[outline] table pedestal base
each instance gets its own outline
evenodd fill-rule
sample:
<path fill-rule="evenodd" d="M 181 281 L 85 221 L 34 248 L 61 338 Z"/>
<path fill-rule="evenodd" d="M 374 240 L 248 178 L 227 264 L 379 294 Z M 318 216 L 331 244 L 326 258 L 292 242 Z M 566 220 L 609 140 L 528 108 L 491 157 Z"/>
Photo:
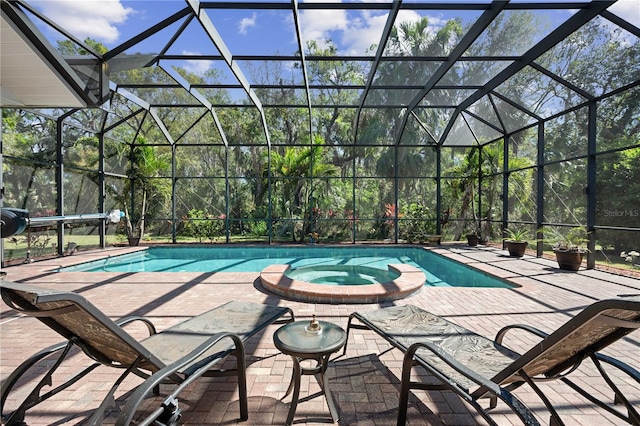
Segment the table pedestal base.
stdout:
<path fill-rule="evenodd" d="M 283 399 L 293 392 L 290 408 L 286 422 L 287 426 L 292 425 L 298 402 L 302 375 L 315 375 L 322 389 L 334 424 L 338 419 L 338 413 L 330 389 L 328 380 L 325 374 L 328 367 L 330 355 L 336 352 L 346 344 L 346 332 L 339 326 L 330 322 L 314 320 L 310 322 L 296 321 L 280 328 L 273 334 L 274 344 L 283 354 L 291 356 L 293 363 L 293 370 L 291 380 Z M 315 365 L 307 368 L 301 366 L 301 361 L 315 361 Z"/>
<path fill-rule="evenodd" d="M 305 357 L 303 358 L 291 355 L 294 365 L 292 376 L 288 389 L 282 399 L 286 398 L 293 390 L 291 403 L 286 423 L 287 426 L 292 424 L 298 402 L 302 375 L 315 375 L 321 388 L 326 400 L 333 422 L 337 423 L 339 419 L 338 413 L 330 389 L 327 376 L 325 374 L 328 367 L 330 353 L 320 357 Z M 300 362 L 305 360 L 316 360 L 316 366 L 308 368 L 302 367 Z"/>

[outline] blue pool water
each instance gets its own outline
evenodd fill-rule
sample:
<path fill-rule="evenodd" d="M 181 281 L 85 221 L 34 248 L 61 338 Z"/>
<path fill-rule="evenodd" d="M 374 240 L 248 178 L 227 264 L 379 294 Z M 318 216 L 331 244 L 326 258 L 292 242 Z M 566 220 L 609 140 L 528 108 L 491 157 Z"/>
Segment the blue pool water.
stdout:
<path fill-rule="evenodd" d="M 510 284 L 432 252 L 420 248 L 400 247 L 314 247 L 310 246 L 290 247 L 263 246 L 259 247 L 233 246 L 213 247 L 151 247 L 147 250 L 125 255 L 111 257 L 61 269 L 60 271 L 106 272 L 259 272 L 271 264 L 290 264 L 292 268 L 316 265 L 359 265 L 388 271 L 388 264 L 406 263 L 423 270 L 427 277 L 426 286 L 485 287 L 510 288 Z"/>
<path fill-rule="evenodd" d="M 373 267 L 358 265 L 311 265 L 288 270 L 285 274 L 289 278 L 311 283 L 327 285 L 364 285 L 389 282 L 399 277 L 401 274 L 393 270 L 384 270 Z"/>

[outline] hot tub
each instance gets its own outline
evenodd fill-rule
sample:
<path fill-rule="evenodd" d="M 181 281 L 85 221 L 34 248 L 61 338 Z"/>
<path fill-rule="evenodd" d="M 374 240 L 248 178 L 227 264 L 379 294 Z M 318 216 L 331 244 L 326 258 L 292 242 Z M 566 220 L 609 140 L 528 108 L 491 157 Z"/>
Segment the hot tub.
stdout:
<path fill-rule="evenodd" d="M 395 280 L 401 274 L 394 270 L 384 270 L 376 268 L 359 265 L 313 265 L 288 269 L 285 274 L 290 279 L 325 285 L 338 285 L 342 286 L 378 284 Z"/>
<path fill-rule="evenodd" d="M 348 303 L 377 303 L 405 298 L 419 291 L 423 286 L 426 280 L 426 276 L 423 271 L 409 264 L 388 264 L 388 271 L 367 267 L 353 268 L 347 268 L 348 265 L 323 265 L 320 271 L 317 267 L 304 267 L 293 269 L 287 264 L 275 264 L 267 267 L 260 273 L 260 280 L 265 289 L 275 294 L 294 300 L 307 302 L 343 304 Z M 340 282 L 321 284 L 300 279 L 318 279 L 324 281 L 343 281 Z M 373 276 L 366 274 L 371 273 L 370 269 L 375 269 Z M 363 282 L 372 279 L 376 282 Z"/>

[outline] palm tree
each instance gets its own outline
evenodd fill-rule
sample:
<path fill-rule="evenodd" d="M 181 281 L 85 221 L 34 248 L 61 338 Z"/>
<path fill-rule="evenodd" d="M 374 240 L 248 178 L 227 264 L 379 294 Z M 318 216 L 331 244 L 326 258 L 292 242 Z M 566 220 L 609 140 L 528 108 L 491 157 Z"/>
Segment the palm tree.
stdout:
<path fill-rule="evenodd" d="M 462 24 L 457 20 L 450 20 L 436 31 L 431 31 L 428 18 L 424 17 L 417 22 L 404 22 L 392 29 L 385 50 L 388 55 L 413 57 L 418 56 L 447 56 L 451 47 L 462 34 Z M 396 85 L 400 87 L 425 84 L 441 64 L 428 61 L 384 61 L 377 70 L 376 84 Z M 407 104 L 412 101 L 416 90 L 407 90 L 378 90 L 370 92 L 367 101 L 377 104 Z M 392 140 L 397 140 L 400 132 L 406 130 L 402 128 L 403 116 L 398 109 L 385 109 L 379 113 L 383 116 L 382 120 L 385 124 L 386 137 Z M 374 124 L 377 120 L 371 120 Z"/>
<path fill-rule="evenodd" d="M 451 199 L 460 199 L 460 206 L 455 225 L 454 240 L 459 240 L 464 230 L 469 215 L 473 216 L 472 217 L 474 232 L 479 232 L 479 224 L 476 210 L 474 206 L 475 202 L 475 189 L 477 186 L 477 182 L 479 167 L 479 156 L 477 148 L 469 148 L 462 162 L 448 170 L 447 174 L 451 176 L 457 176 L 460 178 L 453 180 L 449 180 L 445 182 L 451 192 Z"/>
<path fill-rule="evenodd" d="M 320 185 L 325 177 L 334 177 L 339 175 L 339 168 L 325 161 L 322 154 L 323 142 L 318 138 L 314 145 L 307 147 L 287 147 L 282 155 L 274 151 L 271 155 L 271 163 L 267 166 L 274 178 L 280 178 L 276 187 L 279 191 L 277 198 L 281 204 L 281 210 L 290 220 L 299 217 L 303 214 L 304 201 L 312 198 L 314 191 L 320 189 Z M 304 228 L 308 230 L 312 220 L 309 220 Z M 266 166 L 262 176 L 267 176 L 268 171 Z M 296 242 L 296 234 L 292 232 L 293 241 Z"/>
<path fill-rule="evenodd" d="M 124 186 L 122 197 L 122 201 L 127 218 L 127 233 L 129 238 L 144 237 L 145 223 L 153 211 L 160 210 L 171 195 L 171 180 L 159 178 L 169 175 L 171 162 L 162 154 L 157 152 L 153 147 L 146 144 L 146 140 L 140 136 L 131 151 L 131 167 L 128 173 L 128 178 Z M 131 217 L 129 213 L 129 197 L 135 205 L 131 205 Z M 134 225 L 132 220 L 138 218 Z"/>

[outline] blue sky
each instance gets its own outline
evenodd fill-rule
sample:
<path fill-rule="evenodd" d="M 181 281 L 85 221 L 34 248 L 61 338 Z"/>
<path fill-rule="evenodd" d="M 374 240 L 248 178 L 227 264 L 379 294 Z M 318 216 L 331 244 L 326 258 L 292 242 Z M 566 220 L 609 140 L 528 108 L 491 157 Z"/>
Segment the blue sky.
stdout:
<path fill-rule="evenodd" d="M 112 48 L 122 43 L 185 7 L 187 3 L 181 0 L 33 0 L 29 2 L 66 30 L 80 39 L 93 38 Z M 208 10 L 208 15 L 233 55 L 248 55 L 293 54 L 298 50 L 291 13 L 285 10 L 217 10 Z M 373 44 L 378 42 L 386 20 L 386 11 L 307 10 L 301 13 L 301 24 L 304 39 L 313 39 L 317 40 L 332 39 L 342 54 L 361 55 Z M 202 38 L 208 36 L 196 25 L 192 25 L 183 38 L 178 41 L 169 53 L 184 54 L 217 54 L 208 42 L 202 43 Z M 640 0 L 620 0 L 610 10 L 640 27 Z M 168 40 L 178 26 L 174 25 L 171 29 L 136 46 L 128 53 L 157 53 L 160 45 Z M 423 16 L 428 14 L 431 25 L 436 28 L 448 19 L 457 16 L 466 21 L 474 19 L 480 12 L 469 12 L 465 15 L 449 14 L 439 11 L 420 12 Z M 397 18 L 402 21 L 415 21 L 421 17 L 417 12 L 404 10 Z M 559 18 L 566 19 L 570 12 L 559 10 Z M 390 0 L 376 0 L 383 3 Z M 44 34 L 53 38 L 54 34 Z"/>
<path fill-rule="evenodd" d="M 135 0 L 34 0 L 30 2 L 68 31 L 80 38 L 91 37 L 110 47 L 114 47 L 186 6 L 186 2 L 179 0 Z M 297 50 L 292 16 L 289 11 L 259 10 L 209 10 L 209 16 L 234 55 L 253 54 L 291 54 Z M 363 54 L 368 47 L 378 42 L 386 19 L 386 13 L 382 11 L 362 13 L 341 10 L 331 11 L 320 11 L 314 10 L 301 13 L 301 24 L 304 38 L 318 40 L 331 38 L 345 54 Z M 399 19 L 412 21 L 420 18 L 417 13 L 405 11 Z M 195 52 L 199 46 L 195 36 L 190 50 Z M 434 15 L 432 23 L 438 23 L 441 18 Z"/>

